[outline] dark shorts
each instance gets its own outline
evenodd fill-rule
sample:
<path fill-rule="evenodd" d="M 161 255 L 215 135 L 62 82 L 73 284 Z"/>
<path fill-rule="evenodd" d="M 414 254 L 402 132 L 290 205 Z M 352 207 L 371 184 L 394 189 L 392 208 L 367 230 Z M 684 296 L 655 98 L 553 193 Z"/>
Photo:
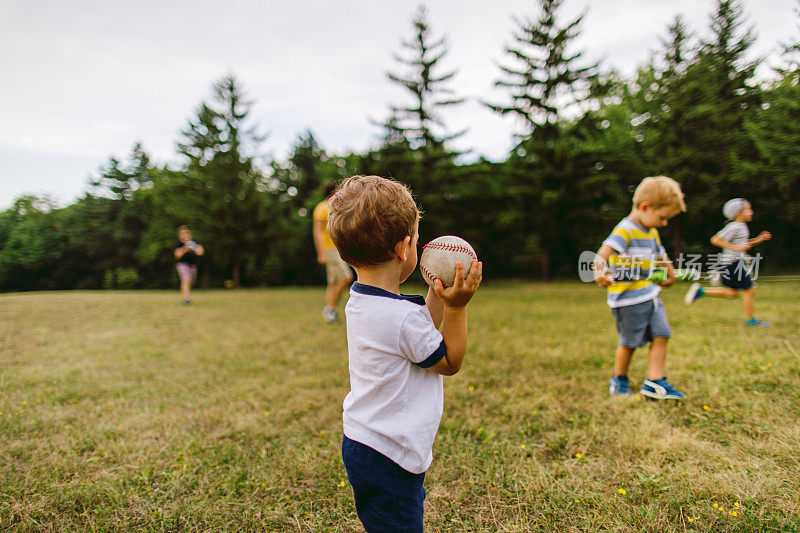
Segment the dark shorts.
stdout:
<path fill-rule="evenodd" d="M 348 478 L 353 490 L 357 514 L 367 532 L 423 532 L 423 503 L 426 494 L 423 484 L 425 473 L 417 474 L 410 473 L 385 456 L 365 445 L 344 436 L 342 444 L 342 455 Z"/>
<path fill-rule="evenodd" d="M 661 298 L 657 297 L 651 300 L 637 304 L 619 307 L 611 309 L 619 336 L 619 345 L 624 347 L 639 348 L 644 346 L 655 338 L 671 338 L 671 331 Z"/>
<path fill-rule="evenodd" d="M 742 259 L 729 263 L 721 272 L 721 282 L 723 286 L 737 290 L 745 290 L 749 289 L 753 286 L 753 282 L 749 274 L 748 268 Z"/>

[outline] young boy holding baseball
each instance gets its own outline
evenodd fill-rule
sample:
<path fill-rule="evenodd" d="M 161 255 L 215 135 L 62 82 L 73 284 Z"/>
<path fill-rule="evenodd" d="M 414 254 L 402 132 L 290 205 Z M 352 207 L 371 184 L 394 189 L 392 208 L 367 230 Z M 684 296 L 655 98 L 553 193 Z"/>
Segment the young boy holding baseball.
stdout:
<path fill-rule="evenodd" d="M 457 264 L 455 285 L 446 289 L 438 279 L 425 297 L 401 295 L 399 287 L 416 268 L 419 213 L 411 194 L 405 186 L 395 181 L 374 176 L 354 176 L 345 181 L 329 201 L 328 230 L 342 258 L 354 267 L 357 276 L 345 308 L 351 390 L 344 399 L 342 457 L 354 495 L 357 513 L 367 531 L 423 531 L 424 475 L 432 461 L 432 446 L 443 412 L 443 375 L 453 375 L 461 369 L 467 345 L 467 305 L 481 282 L 482 264 L 474 260 L 465 278 L 463 265 Z"/>
<path fill-rule="evenodd" d="M 746 265 L 749 258 L 747 252 L 751 247 L 771 239 L 771 234 L 764 230 L 757 238 L 750 239 L 747 223 L 753 219 L 753 211 L 750 203 L 742 198 L 736 198 L 727 202 L 723 207 L 723 213 L 730 222 L 711 238 L 711 243 L 723 249 L 720 260 L 723 267 L 721 273 L 721 281 L 724 287 L 712 288 L 705 288 L 699 283 L 692 284 L 685 297 L 685 302 L 688 306 L 704 295 L 728 298 L 736 298 L 740 290 L 743 292 L 743 303 L 746 320 L 745 324 L 749 326 L 771 326 L 769 322 L 762 321 L 754 317 L 754 285 Z"/>
<path fill-rule="evenodd" d="M 671 331 L 659 293 L 662 287 L 669 287 L 676 281 L 674 268 L 661 242 L 657 228 L 665 227 L 671 218 L 686 210 L 682 192 L 678 183 L 669 177 L 646 177 L 635 190 L 631 213 L 617 225 L 598 251 L 595 270 L 595 281 L 599 286 L 607 288 L 607 302 L 611 309 L 619 336 L 619 344 L 616 351 L 614 374 L 610 381 L 609 389 L 612 396 L 630 394 L 629 367 L 634 351 L 650 342 L 648 357 L 648 379 L 644 380 L 640 391 L 642 395 L 657 399 L 680 399 L 685 396 L 667 381 L 664 371 L 668 340 L 671 336 Z M 654 267 L 667 268 L 667 278 L 656 283 L 646 279 Z"/>

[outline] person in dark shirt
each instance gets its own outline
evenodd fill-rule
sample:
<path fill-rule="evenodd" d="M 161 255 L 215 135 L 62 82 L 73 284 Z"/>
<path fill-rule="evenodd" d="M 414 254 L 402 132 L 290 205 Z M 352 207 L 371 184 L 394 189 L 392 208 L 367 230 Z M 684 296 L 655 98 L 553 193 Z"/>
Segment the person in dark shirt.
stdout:
<path fill-rule="evenodd" d="M 178 228 L 178 239 L 175 243 L 174 248 L 174 255 L 177 261 L 176 267 L 181 281 L 181 293 L 184 305 L 191 304 L 191 287 L 197 276 L 197 258 L 203 255 L 204 251 L 203 247 L 192 240 L 192 235 L 190 230 L 184 224 Z"/>

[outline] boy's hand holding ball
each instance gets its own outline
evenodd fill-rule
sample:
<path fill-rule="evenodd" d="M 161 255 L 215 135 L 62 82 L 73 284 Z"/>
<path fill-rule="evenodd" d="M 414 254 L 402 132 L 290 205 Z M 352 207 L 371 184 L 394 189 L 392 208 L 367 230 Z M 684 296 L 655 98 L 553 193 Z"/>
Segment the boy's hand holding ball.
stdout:
<path fill-rule="evenodd" d="M 481 283 L 482 277 L 482 263 L 478 261 L 474 250 L 469 243 L 459 237 L 451 236 L 444 236 L 433 240 L 424 246 L 419 265 L 424 279 L 433 289 L 435 293 L 447 307 L 463 307 L 467 305 Z"/>

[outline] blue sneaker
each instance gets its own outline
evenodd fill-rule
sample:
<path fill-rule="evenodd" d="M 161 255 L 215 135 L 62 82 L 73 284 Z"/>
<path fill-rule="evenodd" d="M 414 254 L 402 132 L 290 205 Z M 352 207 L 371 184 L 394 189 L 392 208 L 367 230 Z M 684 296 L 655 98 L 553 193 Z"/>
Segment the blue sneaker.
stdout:
<path fill-rule="evenodd" d="M 685 296 L 684 300 L 686 305 L 690 305 L 703 296 L 704 296 L 705 292 L 701 284 L 699 283 L 693 283 L 690 287 Z"/>
<path fill-rule="evenodd" d="M 630 384 L 628 376 L 617 376 L 611 378 L 609 385 L 609 391 L 612 396 L 627 395 L 631 395 L 630 388 Z"/>
<path fill-rule="evenodd" d="M 759 326 L 768 327 L 772 326 L 772 324 L 768 322 L 762 321 L 756 318 L 751 318 L 744 323 L 748 326 Z"/>
<path fill-rule="evenodd" d="M 657 380 L 645 380 L 642 385 L 640 392 L 642 395 L 657 399 L 682 399 L 686 396 L 674 388 L 667 380 L 666 376 Z"/>

